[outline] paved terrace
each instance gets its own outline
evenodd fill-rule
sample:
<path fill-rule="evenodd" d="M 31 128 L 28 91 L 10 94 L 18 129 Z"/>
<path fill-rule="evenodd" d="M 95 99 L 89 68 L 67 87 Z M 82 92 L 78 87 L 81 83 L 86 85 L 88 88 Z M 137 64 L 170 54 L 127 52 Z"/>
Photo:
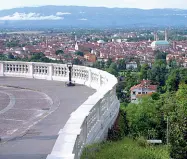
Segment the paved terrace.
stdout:
<path fill-rule="evenodd" d="M 58 136 L 59 130 L 63 128 L 71 113 L 77 109 L 87 98 L 96 91 L 85 86 L 77 85 L 76 87 L 70 88 L 66 87 L 64 82 L 51 81 L 31 79 L 18 78 L 0 77 L 0 136 L 2 140 L 0 144 L 0 159 L 45 159 L 52 149 Z"/>

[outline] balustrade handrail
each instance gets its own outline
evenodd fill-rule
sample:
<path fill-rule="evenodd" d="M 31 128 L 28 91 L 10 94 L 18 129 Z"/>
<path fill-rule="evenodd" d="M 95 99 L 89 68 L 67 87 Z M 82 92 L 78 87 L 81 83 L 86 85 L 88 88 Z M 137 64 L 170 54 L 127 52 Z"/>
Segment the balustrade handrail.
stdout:
<path fill-rule="evenodd" d="M 72 71 L 72 80 L 79 84 L 83 84 L 87 86 L 97 90 L 94 94 L 87 99 L 78 109 L 71 114 L 69 119 L 63 129 L 59 130 L 59 135 L 53 148 L 52 152 L 48 155 L 47 159 L 79 159 L 81 155 L 83 149 L 85 145 L 89 144 L 105 139 L 107 135 L 108 130 L 114 122 L 118 114 L 119 110 L 119 102 L 116 95 L 116 90 L 117 78 L 114 76 L 104 71 L 93 68 L 83 66 L 79 66 L 75 65 Z M 62 81 L 68 81 L 68 77 L 69 71 L 66 64 L 61 64 L 46 63 L 30 62 L 8 61 L 0 61 L 0 76 L 9 76 L 31 78 L 51 80 Z"/>

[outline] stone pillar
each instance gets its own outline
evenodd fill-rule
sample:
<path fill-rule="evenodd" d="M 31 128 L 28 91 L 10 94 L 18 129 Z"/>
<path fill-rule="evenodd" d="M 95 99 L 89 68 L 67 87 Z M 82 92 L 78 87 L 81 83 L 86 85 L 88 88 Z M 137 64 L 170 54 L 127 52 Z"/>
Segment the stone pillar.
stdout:
<path fill-rule="evenodd" d="M 101 86 L 101 75 L 99 71 L 99 76 L 98 81 L 99 89 Z"/>
<path fill-rule="evenodd" d="M 86 84 L 89 88 L 91 86 L 92 78 L 92 73 L 90 68 L 88 68 L 88 82 L 87 80 Z"/>
<path fill-rule="evenodd" d="M 48 66 L 48 71 L 49 71 L 47 79 L 50 80 L 52 80 L 53 72 L 53 65 L 52 64 Z"/>
<path fill-rule="evenodd" d="M 34 75 L 34 70 L 33 63 L 29 63 L 29 76 L 30 78 L 34 78 L 33 73 Z"/>
<path fill-rule="evenodd" d="M 0 62 L 0 76 L 4 76 L 4 63 L 2 62 Z"/>

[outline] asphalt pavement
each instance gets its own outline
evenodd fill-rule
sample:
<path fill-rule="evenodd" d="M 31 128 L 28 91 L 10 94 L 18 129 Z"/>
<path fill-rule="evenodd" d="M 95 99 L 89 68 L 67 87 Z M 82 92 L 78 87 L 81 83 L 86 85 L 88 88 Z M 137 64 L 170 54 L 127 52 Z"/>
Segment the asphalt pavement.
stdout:
<path fill-rule="evenodd" d="M 4 77 L 0 77 L 0 136 L 1 140 L 0 145 L 0 159 L 45 159 L 52 149 L 58 136 L 59 129 L 62 129 L 69 118 L 70 114 L 74 111 L 91 95 L 96 91 L 85 86 L 77 85 L 74 87 L 66 87 L 64 82 L 30 79 L 18 78 Z"/>

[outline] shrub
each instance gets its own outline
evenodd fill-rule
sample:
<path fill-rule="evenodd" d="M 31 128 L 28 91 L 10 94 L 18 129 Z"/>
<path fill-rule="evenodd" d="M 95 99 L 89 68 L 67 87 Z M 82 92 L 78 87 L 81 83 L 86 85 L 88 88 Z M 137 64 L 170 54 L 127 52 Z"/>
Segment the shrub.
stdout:
<path fill-rule="evenodd" d="M 124 138 L 124 136 L 128 135 L 128 123 L 126 119 L 126 115 L 124 111 L 125 110 L 120 109 L 120 111 L 115 123 L 114 124 L 110 130 L 109 128 L 108 135 L 108 140 L 111 141 L 115 141 L 120 140 Z"/>
<path fill-rule="evenodd" d="M 145 139 L 143 138 L 145 137 L 139 137 L 137 140 L 137 144 L 142 147 L 148 147 L 149 145 Z"/>

